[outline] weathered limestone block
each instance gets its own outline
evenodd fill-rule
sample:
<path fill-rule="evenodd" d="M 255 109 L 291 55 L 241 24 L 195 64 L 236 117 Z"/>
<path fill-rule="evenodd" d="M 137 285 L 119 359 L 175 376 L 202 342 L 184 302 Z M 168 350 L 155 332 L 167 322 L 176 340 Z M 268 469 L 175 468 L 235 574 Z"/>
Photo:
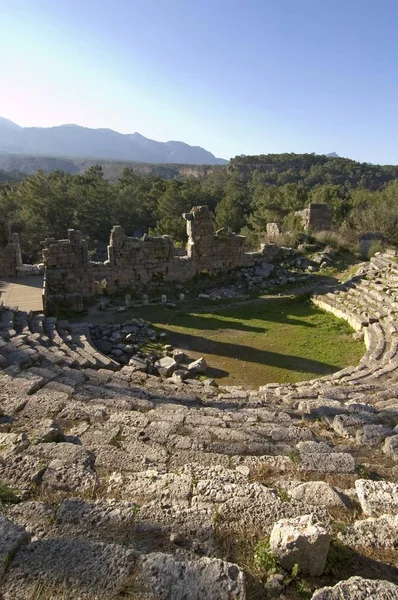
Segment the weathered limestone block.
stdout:
<path fill-rule="evenodd" d="M 16 550 L 21 546 L 28 543 L 29 539 L 28 535 L 23 527 L 16 525 L 2 514 L 0 512 L 0 580 L 4 573 L 8 562 Z"/>
<path fill-rule="evenodd" d="M 330 227 L 330 212 L 329 208 L 327 204 L 320 204 L 310 203 L 309 207 L 301 211 L 297 211 L 295 214 L 301 218 L 303 223 L 304 230 L 307 231 L 311 230 L 314 231 L 319 231 L 328 230 Z"/>
<path fill-rule="evenodd" d="M 178 370 L 178 364 L 173 357 L 165 356 L 156 361 L 155 366 L 160 374 L 166 377 L 170 377 L 177 368 Z"/>
<path fill-rule="evenodd" d="M 368 600 L 372 599 L 376 600 L 398 600 L 398 586 L 390 582 L 381 580 L 371 580 L 355 576 L 345 581 L 341 581 L 333 587 L 327 587 L 317 590 L 312 597 L 312 600 Z"/>
<path fill-rule="evenodd" d="M 398 536 L 398 515 L 383 515 L 379 517 L 370 517 L 366 519 L 360 520 L 347 527 L 338 534 L 338 538 L 345 544 L 358 548 L 363 547 L 392 549 L 396 547 Z"/>
<path fill-rule="evenodd" d="M 116 594 L 130 578 L 136 561 L 134 552 L 116 544 L 106 544 L 77 539 L 50 539 L 34 542 L 24 549 L 19 551 L 11 564 L 3 585 L 2 592 L 5 600 L 11 600 L 34 597 L 38 582 L 42 583 L 45 589 L 58 594 L 65 592 L 71 597 L 90 600 L 94 597 L 100 600 L 108 600 Z"/>
<path fill-rule="evenodd" d="M 267 235 L 267 239 L 270 241 L 274 241 L 278 239 L 281 233 L 281 231 L 278 223 L 267 223 L 266 230 Z"/>
<path fill-rule="evenodd" d="M 289 493 L 291 497 L 308 505 L 332 507 L 338 507 L 343 508 L 349 505 L 349 499 L 341 492 L 329 484 L 323 481 L 316 481 L 312 482 L 306 482 L 294 488 Z"/>
<path fill-rule="evenodd" d="M 212 600 L 245 600 L 246 596 L 245 589 L 245 578 L 242 569 L 236 565 L 218 559 L 204 558 L 190 562 L 177 561 L 172 555 L 156 553 L 146 555 L 142 559 L 142 570 L 140 578 L 143 583 L 149 584 L 153 595 L 164 600 L 208 600 L 211 596 Z"/>
<path fill-rule="evenodd" d="M 207 364 L 206 360 L 202 357 L 190 363 L 187 367 L 188 370 L 191 376 L 192 375 L 203 373 L 202 374 L 206 372 L 207 368 Z"/>
<path fill-rule="evenodd" d="M 272 551 L 283 568 L 289 571 L 297 564 L 303 574 L 307 574 L 314 577 L 322 574 L 325 567 L 330 544 L 330 538 L 327 532 L 316 520 L 312 514 L 290 519 L 282 519 L 275 524 L 272 530 L 270 538 L 270 546 Z"/>
<path fill-rule="evenodd" d="M 384 444 L 383 449 L 384 453 L 385 453 L 391 456 L 394 460 L 398 460 L 398 435 L 392 435 L 394 436 L 387 437 Z"/>
<path fill-rule="evenodd" d="M 355 486 L 360 504 L 364 513 L 368 515 L 381 514 L 389 514 L 398 515 L 398 485 L 394 483 L 386 481 L 376 481 L 361 479 L 355 481 Z"/>

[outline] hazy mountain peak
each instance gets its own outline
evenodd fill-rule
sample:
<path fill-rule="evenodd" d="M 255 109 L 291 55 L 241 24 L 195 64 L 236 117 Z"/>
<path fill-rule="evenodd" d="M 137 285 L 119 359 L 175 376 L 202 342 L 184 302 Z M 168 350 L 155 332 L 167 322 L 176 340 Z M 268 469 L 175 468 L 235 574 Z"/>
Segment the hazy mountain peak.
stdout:
<path fill-rule="evenodd" d="M 332 152 L 325 155 L 328 157 L 331 158 L 340 158 L 340 157 L 336 152 Z"/>
<path fill-rule="evenodd" d="M 107 128 L 99 129 L 93 129 L 74 124 L 67 124 L 45 128 L 33 127 L 23 128 L 8 120 L 0 117 L 0 151 L 16 153 L 23 153 L 80 158 L 91 158 L 121 160 L 152 163 L 168 163 L 203 164 L 226 164 L 226 160 L 217 158 L 210 152 L 198 146 L 191 146 L 183 142 L 176 141 L 166 142 L 160 142 L 147 138 L 138 132 L 131 134 L 123 134 Z"/>
<path fill-rule="evenodd" d="M 0 127 L 14 128 L 14 129 L 18 130 L 22 129 L 20 126 L 10 120 L 0 117 Z"/>

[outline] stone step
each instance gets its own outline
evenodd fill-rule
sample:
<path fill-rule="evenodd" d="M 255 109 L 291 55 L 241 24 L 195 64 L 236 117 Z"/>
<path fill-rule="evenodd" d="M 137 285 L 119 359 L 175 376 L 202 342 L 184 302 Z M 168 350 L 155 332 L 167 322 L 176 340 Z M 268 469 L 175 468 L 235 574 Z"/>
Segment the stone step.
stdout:
<path fill-rule="evenodd" d="M 109 357 L 103 354 L 92 344 L 89 327 L 85 324 L 80 324 L 76 326 L 71 326 L 71 335 L 75 350 L 87 357 L 94 363 L 95 368 L 108 368 L 116 371 L 120 369 L 121 365 Z"/>
<path fill-rule="evenodd" d="M 17 311 L 19 312 L 15 313 L 14 320 L 14 328 L 18 334 L 23 332 L 25 329 L 29 330 L 29 316 L 28 312 L 24 311 Z"/>

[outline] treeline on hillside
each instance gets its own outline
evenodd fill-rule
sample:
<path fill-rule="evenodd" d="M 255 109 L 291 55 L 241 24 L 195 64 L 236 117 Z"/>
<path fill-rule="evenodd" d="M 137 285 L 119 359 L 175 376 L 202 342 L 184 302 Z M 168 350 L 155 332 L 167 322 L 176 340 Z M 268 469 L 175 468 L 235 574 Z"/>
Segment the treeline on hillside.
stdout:
<path fill-rule="evenodd" d="M 121 177 L 125 168 L 130 168 L 136 175 L 151 176 L 158 176 L 164 179 L 177 179 L 192 176 L 201 178 L 206 176 L 213 171 L 223 167 L 216 165 L 191 165 L 174 163 L 170 164 L 141 163 L 130 161 L 61 157 L 4 153 L 0 152 L 0 171 L 19 173 L 27 175 L 33 175 L 39 170 L 49 173 L 55 170 L 60 170 L 74 174 L 82 174 L 91 167 L 98 165 L 102 167 L 105 179 L 115 183 Z"/>
<path fill-rule="evenodd" d="M 203 178 L 194 177 L 166 180 L 157 175 L 141 176 L 126 167 L 117 182 L 111 183 L 105 178 L 102 166 L 91 166 L 82 174 L 73 174 L 58 170 L 48 173 L 39 171 L 20 182 L 7 183 L 0 191 L 0 214 L 6 215 L 13 229 L 21 234 L 22 247 L 26 258 L 32 260 L 40 257 L 40 240 L 49 235 L 64 239 L 68 228 L 81 229 L 93 249 L 97 240 L 108 240 L 112 225 L 121 224 L 129 235 L 149 231 L 157 235 L 168 234 L 178 241 L 186 241 L 185 222 L 180 215 L 195 205 L 206 204 L 215 212 L 217 229 L 224 227 L 236 232 L 243 232 L 253 246 L 264 239 L 267 222 L 278 221 L 287 231 L 298 227 L 293 212 L 302 209 L 310 202 L 326 203 L 330 206 L 333 228 L 344 232 L 347 239 L 355 241 L 360 234 L 369 231 L 381 231 L 389 243 L 398 244 L 398 186 L 398 166 L 376 166 L 344 159 L 313 155 L 282 154 L 234 158 L 228 166 L 216 168 Z"/>
<path fill-rule="evenodd" d="M 15 182 L 22 181 L 24 178 L 24 174 L 19 171 L 15 170 L 11 171 L 7 171 L 0 169 L 0 186 L 9 188 L 11 184 Z"/>
<path fill-rule="evenodd" d="M 361 187 L 373 190 L 379 190 L 388 182 L 398 178 L 398 166 L 392 165 L 374 165 L 367 163 L 360 163 L 351 159 L 328 157 L 326 155 L 285 153 L 254 156 L 239 156 L 231 160 L 227 168 L 232 173 L 237 173 L 248 182 L 255 172 L 257 178 L 264 184 L 279 185 L 302 182 L 304 186 L 311 188 L 317 185 L 339 185 L 352 188 Z"/>

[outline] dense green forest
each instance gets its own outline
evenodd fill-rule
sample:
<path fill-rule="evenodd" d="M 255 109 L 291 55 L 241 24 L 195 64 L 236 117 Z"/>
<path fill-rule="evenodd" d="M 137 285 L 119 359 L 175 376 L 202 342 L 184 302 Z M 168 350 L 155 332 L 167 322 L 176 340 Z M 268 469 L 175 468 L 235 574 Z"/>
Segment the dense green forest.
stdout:
<path fill-rule="evenodd" d="M 158 235 L 169 234 L 178 241 L 185 242 L 185 223 L 181 215 L 195 205 L 206 204 L 215 212 L 217 229 L 224 227 L 237 232 L 244 232 L 253 246 L 263 239 L 267 221 L 279 221 L 286 231 L 296 227 L 293 212 L 302 209 L 310 202 L 327 203 L 331 209 L 332 227 L 343 234 L 348 241 L 356 242 L 359 234 L 368 231 L 381 231 L 389 243 L 398 244 L 398 167 L 373 165 L 340 158 L 332 158 L 311 154 L 273 154 L 256 156 L 238 156 L 227 165 L 206 171 L 202 169 L 200 176 L 190 176 L 166 179 L 154 174 L 140 175 L 125 167 L 118 179 L 112 183 L 105 177 L 103 168 L 99 165 L 90 166 L 85 172 L 76 174 L 58 170 L 47 173 L 40 170 L 20 181 L 21 175 L 14 173 L 9 179 L 0 173 L 0 214 L 6 215 L 13 229 L 21 234 L 22 245 L 26 258 L 35 259 L 39 257 L 41 240 L 50 235 L 59 238 L 65 237 L 68 227 L 81 229 L 93 249 L 97 240 L 107 240 L 112 226 L 116 224 L 122 225 L 128 234 L 147 231 Z"/>

